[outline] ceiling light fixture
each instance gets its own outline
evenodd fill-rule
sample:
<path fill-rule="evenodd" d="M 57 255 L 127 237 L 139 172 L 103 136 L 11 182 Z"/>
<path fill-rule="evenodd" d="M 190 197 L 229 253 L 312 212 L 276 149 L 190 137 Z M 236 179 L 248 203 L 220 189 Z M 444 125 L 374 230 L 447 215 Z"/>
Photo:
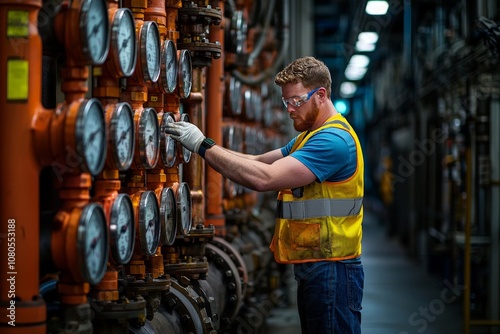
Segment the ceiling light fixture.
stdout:
<path fill-rule="evenodd" d="M 389 5 L 387 1 L 383 1 L 373 0 L 372 1 L 368 1 L 366 7 L 366 13 L 370 15 L 384 15 L 388 12 Z"/>

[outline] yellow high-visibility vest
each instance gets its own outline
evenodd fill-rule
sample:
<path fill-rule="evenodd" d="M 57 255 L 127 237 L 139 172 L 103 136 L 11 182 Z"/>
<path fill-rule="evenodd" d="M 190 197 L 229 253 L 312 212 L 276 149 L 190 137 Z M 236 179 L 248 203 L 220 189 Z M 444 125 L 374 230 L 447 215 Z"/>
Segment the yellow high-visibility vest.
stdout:
<path fill-rule="evenodd" d="M 350 178 L 339 182 L 313 182 L 304 187 L 302 197 L 298 198 L 294 196 L 291 189 L 285 189 L 279 192 L 278 197 L 275 232 L 270 247 L 274 254 L 275 260 L 280 263 L 297 263 L 323 261 L 335 261 L 354 258 L 361 255 L 363 209 L 362 204 L 364 192 L 364 162 L 360 143 L 356 134 L 346 120 L 339 114 L 328 119 L 323 126 L 314 131 L 301 133 L 290 151 L 292 152 L 304 146 L 308 139 L 321 130 L 334 127 L 348 132 L 353 138 L 356 144 L 357 164 L 356 170 Z"/>

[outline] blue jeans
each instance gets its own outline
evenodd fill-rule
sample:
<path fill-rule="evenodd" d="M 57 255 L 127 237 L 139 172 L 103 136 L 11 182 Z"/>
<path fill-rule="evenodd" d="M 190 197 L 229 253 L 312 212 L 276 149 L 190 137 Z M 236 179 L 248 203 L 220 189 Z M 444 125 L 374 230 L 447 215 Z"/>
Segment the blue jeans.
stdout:
<path fill-rule="evenodd" d="M 364 279 L 363 267 L 359 258 L 340 262 L 314 262 L 294 265 L 295 278 L 298 283 L 297 301 L 302 333 L 307 334 L 327 334 L 331 333 L 346 334 L 361 334 L 361 304 L 363 295 Z"/>

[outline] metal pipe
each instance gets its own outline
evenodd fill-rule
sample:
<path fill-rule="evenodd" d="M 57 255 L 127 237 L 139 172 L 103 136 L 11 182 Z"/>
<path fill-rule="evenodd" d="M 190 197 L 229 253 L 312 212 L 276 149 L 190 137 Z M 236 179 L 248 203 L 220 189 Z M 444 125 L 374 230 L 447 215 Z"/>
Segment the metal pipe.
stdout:
<path fill-rule="evenodd" d="M 218 143 L 222 145 L 222 123 L 224 88 L 225 90 L 224 79 L 224 57 L 212 60 L 212 65 L 208 68 L 207 73 L 206 103 L 208 112 L 206 116 L 206 135 L 214 140 Z M 206 201 L 206 211 L 205 223 L 208 225 L 214 225 L 216 234 L 219 235 L 225 235 L 225 218 L 223 214 L 222 187 L 223 180 L 222 175 L 218 173 L 208 165 L 206 171 L 205 195 Z M 210 31 L 210 40 L 217 40 L 221 42 L 221 49 L 224 50 L 224 31 L 227 20 L 223 18 L 220 26 L 211 26 Z M 224 1 L 219 1 L 220 8 L 224 13 Z"/>
<path fill-rule="evenodd" d="M 244 74 L 237 70 L 234 70 L 230 73 L 244 84 L 251 86 L 255 86 L 260 84 L 272 76 L 276 73 L 278 68 L 282 63 L 287 55 L 290 41 L 290 0 L 283 0 L 282 22 L 282 26 L 280 30 L 280 36 L 278 39 L 282 41 L 282 43 L 277 56 L 274 61 L 273 65 L 262 71 L 258 75 L 252 76 L 248 76 Z"/>
<path fill-rule="evenodd" d="M 38 191 L 41 166 L 37 160 L 33 147 L 32 126 L 34 117 L 41 107 L 42 53 L 42 45 L 37 26 L 37 16 L 43 2 L 36 0 L 26 0 L 21 2 L 13 0 L 0 0 L 0 31 L 2 50 L 0 54 L 0 100 L 1 120 L 0 136 L 1 144 L 0 157 L 3 162 L 0 166 L 0 204 L 1 208 L 0 217 L 0 265 L 2 269 L 0 275 L 0 325 L 3 333 L 46 333 L 46 306 L 39 294 L 39 204 Z"/>

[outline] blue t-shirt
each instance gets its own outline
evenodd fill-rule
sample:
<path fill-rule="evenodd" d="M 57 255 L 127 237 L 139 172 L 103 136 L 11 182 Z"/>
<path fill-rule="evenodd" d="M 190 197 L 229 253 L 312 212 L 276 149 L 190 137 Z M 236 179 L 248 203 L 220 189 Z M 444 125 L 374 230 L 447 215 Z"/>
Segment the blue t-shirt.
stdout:
<path fill-rule="evenodd" d="M 332 182 L 337 182 L 342 181 L 352 176 L 356 169 L 357 164 L 356 145 L 354 139 L 347 131 L 336 128 L 327 128 L 318 132 L 309 139 L 302 148 L 295 151 L 290 155 L 302 163 L 314 173 L 318 182 L 322 182 L 326 180 Z M 297 138 L 296 136 L 285 146 L 281 148 L 282 156 L 288 156 Z"/>

